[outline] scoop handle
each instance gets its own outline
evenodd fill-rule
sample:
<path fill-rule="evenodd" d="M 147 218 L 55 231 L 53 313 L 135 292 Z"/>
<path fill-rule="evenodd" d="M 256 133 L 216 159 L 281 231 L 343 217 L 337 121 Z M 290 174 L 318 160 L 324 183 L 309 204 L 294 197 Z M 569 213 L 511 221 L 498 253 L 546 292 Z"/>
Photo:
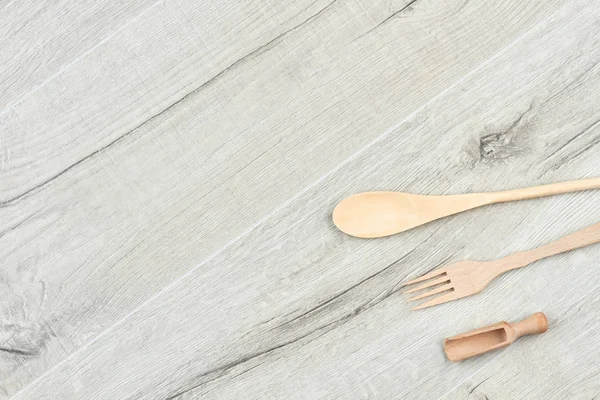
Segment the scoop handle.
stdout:
<path fill-rule="evenodd" d="M 486 196 L 490 199 L 492 203 L 507 202 L 511 201 L 529 199 L 574 192 L 595 189 L 600 189 L 600 178 L 591 178 L 589 179 L 577 180 L 532 187 L 519 189 L 487 193 Z"/>
<path fill-rule="evenodd" d="M 540 334 L 546 332 L 548 328 L 548 323 L 546 315 L 540 312 L 536 312 L 527 318 L 519 322 L 510 324 L 514 332 L 515 336 L 513 340 L 525 335 L 536 334 Z"/>

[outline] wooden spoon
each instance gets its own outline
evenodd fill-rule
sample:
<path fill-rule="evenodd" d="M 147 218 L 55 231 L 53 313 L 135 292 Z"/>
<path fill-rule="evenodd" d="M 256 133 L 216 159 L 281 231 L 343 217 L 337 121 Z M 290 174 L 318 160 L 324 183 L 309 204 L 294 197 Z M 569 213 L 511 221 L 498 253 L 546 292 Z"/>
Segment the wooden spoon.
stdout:
<path fill-rule="evenodd" d="M 548 328 L 548 322 L 546 316 L 539 312 L 532 315 L 526 319 L 516 323 L 512 323 L 502 322 L 450 338 L 445 340 L 444 348 L 447 358 L 451 361 L 459 361 L 494 350 L 510 345 L 517 339 L 522 336 L 532 334 L 538 334 L 546 332 Z"/>
<path fill-rule="evenodd" d="M 333 211 L 333 221 L 339 229 L 349 235 L 362 238 L 374 238 L 387 236 L 402 232 L 437 219 L 489 204 L 519 200 L 600 188 L 600 178 L 592 178 L 583 180 L 573 181 L 499 192 L 477 193 L 457 195 L 437 196 L 430 196 L 396 192 L 369 192 L 357 194 L 349 197 L 340 202 Z"/>

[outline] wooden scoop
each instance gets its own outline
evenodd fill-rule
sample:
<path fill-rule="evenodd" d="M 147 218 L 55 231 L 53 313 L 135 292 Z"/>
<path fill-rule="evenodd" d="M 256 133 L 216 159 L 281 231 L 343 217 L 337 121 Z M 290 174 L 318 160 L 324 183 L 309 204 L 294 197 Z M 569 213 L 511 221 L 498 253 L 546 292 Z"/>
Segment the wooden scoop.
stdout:
<path fill-rule="evenodd" d="M 573 192 L 592 189 L 600 189 L 600 178 L 587 179 L 506 191 L 442 196 L 430 196 L 396 192 L 371 192 L 356 194 L 345 199 L 336 206 L 333 212 L 333 221 L 339 229 L 349 235 L 362 238 L 374 238 L 387 236 L 402 232 L 440 218 L 485 205 Z"/>
<path fill-rule="evenodd" d="M 525 335 L 534 334 L 538 334 L 546 332 L 548 328 L 548 324 L 546 316 L 543 313 L 539 312 L 533 314 L 528 318 L 516 323 L 510 324 L 506 322 L 502 322 L 453 337 L 445 340 L 444 348 L 447 358 L 451 361 L 459 361 L 507 346 L 511 344 L 518 338 Z"/>

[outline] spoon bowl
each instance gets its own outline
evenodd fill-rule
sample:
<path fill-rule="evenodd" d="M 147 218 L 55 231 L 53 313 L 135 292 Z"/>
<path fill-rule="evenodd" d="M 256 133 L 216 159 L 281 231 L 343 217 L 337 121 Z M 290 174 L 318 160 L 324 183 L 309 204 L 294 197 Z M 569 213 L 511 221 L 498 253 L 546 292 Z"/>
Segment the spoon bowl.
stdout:
<path fill-rule="evenodd" d="M 333 212 L 333 222 L 340 230 L 349 235 L 361 238 L 379 238 L 402 232 L 443 217 L 478 206 L 483 204 L 481 198 L 475 198 L 471 195 L 445 196 L 428 196 L 397 192 L 367 192 L 351 196 L 338 203 Z"/>

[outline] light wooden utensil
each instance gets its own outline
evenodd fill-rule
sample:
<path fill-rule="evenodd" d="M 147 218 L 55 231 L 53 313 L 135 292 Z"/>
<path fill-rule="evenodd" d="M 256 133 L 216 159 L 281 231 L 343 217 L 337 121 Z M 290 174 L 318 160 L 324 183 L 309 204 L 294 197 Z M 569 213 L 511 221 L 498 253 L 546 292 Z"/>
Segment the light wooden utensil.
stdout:
<path fill-rule="evenodd" d="M 374 238 L 387 236 L 402 232 L 437 219 L 489 204 L 519 200 L 600 188 L 600 178 L 587 179 L 506 191 L 442 196 L 430 196 L 396 192 L 369 192 L 357 194 L 349 197 L 340 202 L 333 211 L 333 221 L 339 229 L 349 235 L 362 238 Z"/>
<path fill-rule="evenodd" d="M 429 290 L 408 300 L 411 301 L 417 300 L 440 294 L 440 295 L 417 307 L 413 310 L 425 308 L 472 295 L 481 291 L 495 278 L 508 271 L 526 266 L 538 260 L 600 242 L 600 223 L 590 226 L 553 242 L 529 251 L 518 252 L 498 260 L 486 262 L 471 261 L 469 260 L 456 263 L 428 273 L 416 279 L 406 282 L 401 286 L 406 286 L 425 281 L 429 281 L 405 292 L 411 293 L 427 289 Z"/>
<path fill-rule="evenodd" d="M 449 361 L 459 361 L 491 351 L 508 346 L 521 336 L 533 334 L 540 334 L 546 332 L 548 328 L 548 324 L 546 316 L 542 313 L 538 312 L 519 322 L 515 323 L 500 322 L 496 324 L 446 339 L 444 345 L 444 350 Z"/>

